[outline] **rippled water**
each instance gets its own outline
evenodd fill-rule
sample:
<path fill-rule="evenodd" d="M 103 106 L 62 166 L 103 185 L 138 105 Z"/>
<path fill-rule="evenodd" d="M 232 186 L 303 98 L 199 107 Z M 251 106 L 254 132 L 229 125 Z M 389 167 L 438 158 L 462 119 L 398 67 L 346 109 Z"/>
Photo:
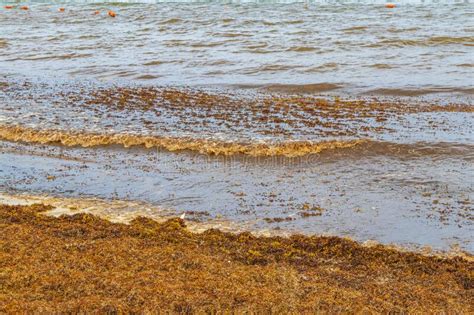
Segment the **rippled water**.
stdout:
<path fill-rule="evenodd" d="M 268 84 L 303 84 L 302 91 L 317 92 L 329 91 L 394 95 L 420 95 L 433 93 L 473 95 L 474 4 L 469 3 L 429 2 L 419 5 L 414 1 L 406 1 L 394 9 L 386 9 L 381 2 L 366 2 L 334 4 L 314 3 L 176 3 L 137 4 L 129 3 L 97 4 L 77 3 L 55 4 L 33 2 L 28 11 L 2 9 L 0 16 L 0 67 L 2 75 L 56 78 L 91 78 L 110 81 L 114 80 L 177 85 L 237 85 L 241 87 L 251 87 Z M 117 14 L 115 20 L 106 16 L 106 9 L 113 9 Z M 66 12 L 57 12 L 58 6 L 66 6 Z M 309 83 L 326 83 L 307 88 Z M 94 10 L 101 10 L 101 14 L 93 15 Z"/>
<path fill-rule="evenodd" d="M 361 152 L 343 152 L 336 154 L 325 154 L 297 159 L 218 158 L 189 154 L 172 154 L 155 150 L 106 148 L 71 148 L 16 145 L 0 142 L 0 147 L 4 153 L 0 156 L 0 166 L 4 180 L 0 185 L 0 191 L 29 194 L 33 192 L 56 196 L 116 199 L 141 201 L 175 211 L 178 215 L 188 211 L 188 219 L 208 220 L 222 218 L 236 222 L 237 226 L 246 225 L 252 230 L 263 229 L 348 236 L 361 241 L 373 239 L 383 242 L 413 246 L 428 245 L 436 249 L 448 249 L 454 244 L 472 253 L 473 218 L 472 195 L 474 184 L 469 176 L 473 173 L 473 146 L 446 146 L 442 152 L 438 150 L 427 157 L 430 147 L 408 148 L 393 148 L 398 154 L 394 156 L 386 148 L 378 149 L 376 145 L 367 147 Z M 120 218 L 127 210 L 122 208 L 108 213 L 110 219 Z M 163 212 L 138 210 L 139 215 L 158 216 Z"/>
<path fill-rule="evenodd" d="M 54 196 L 62 200 L 100 200 L 99 204 L 121 199 L 117 206 L 95 212 L 116 220 L 138 214 L 155 217 L 188 213 L 187 220 L 226 221 L 231 231 L 233 225 L 259 231 L 321 233 L 349 236 L 361 241 L 373 239 L 383 242 L 448 249 L 454 245 L 473 253 L 474 223 L 474 114 L 473 97 L 474 5 L 466 1 L 397 1 L 397 9 L 385 9 L 383 1 L 353 1 L 289 3 L 266 1 L 255 3 L 160 3 L 151 0 L 140 3 L 28 2 L 29 10 L 10 9 L 0 8 L 0 196 L 6 201 L 11 194 Z M 110 8 L 118 14 L 114 19 L 106 15 Z"/>

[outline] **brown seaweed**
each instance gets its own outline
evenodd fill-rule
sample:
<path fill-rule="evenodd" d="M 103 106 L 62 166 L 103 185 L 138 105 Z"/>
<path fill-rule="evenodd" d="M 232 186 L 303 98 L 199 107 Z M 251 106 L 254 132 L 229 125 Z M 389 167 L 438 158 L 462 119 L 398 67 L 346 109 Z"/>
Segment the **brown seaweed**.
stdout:
<path fill-rule="evenodd" d="M 233 234 L 212 229 L 200 234 L 188 232 L 184 220 L 174 219 L 161 223 L 142 217 L 133 220 L 130 225 L 112 223 L 89 214 L 78 214 L 56 218 L 42 215 L 50 207 L 41 205 L 23 206 L 0 205 L 0 313 L 39 312 L 155 312 L 159 310 L 179 313 L 244 311 L 286 313 L 384 312 L 407 313 L 474 313 L 474 264 L 471 258 L 427 256 L 417 253 L 403 252 L 381 245 L 367 247 L 350 240 L 334 237 L 327 237 L 294 235 L 290 237 L 256 237 L 249 233 Z"/>

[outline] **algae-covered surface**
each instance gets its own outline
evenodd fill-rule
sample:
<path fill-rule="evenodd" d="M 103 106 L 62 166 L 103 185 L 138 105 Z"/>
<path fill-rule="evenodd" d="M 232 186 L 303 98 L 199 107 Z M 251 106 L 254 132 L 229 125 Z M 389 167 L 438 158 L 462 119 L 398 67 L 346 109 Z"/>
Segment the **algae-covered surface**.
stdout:
<path fill-rule="evenodd" d="M 234 3 L 125 3 L 64 3 L 61 9 L 49 1 L 32 1 L 26 6 L 9 5 L 0 9 L 0 298 L 1 313 L 226 313 L 328 314 L 355 313 L 473 314 L 474 194 L 474 76 L 472 60 L 472 6 L 468 3 L 404 0 L 387 8 L 383 1 L 357 1 L 356 5 L 330 5 L 329 1 Z"/>
<path fill-rule="evenodd" d="M 190 232 L 182 219 L 172 219 L 161 223 L 142 217 L 135 218 L 129 225 L 110 222 L 89 214 L 54 217 L 41 214 L 52 207 L 38 204 L 20 206 L 0 205 L 0 312 L 12 313 L 27 312 L 61 312 L 116 311 L 125 312 L 168 311 L 180 313 L 228 311 L 290 312 L 297 313 L 321 312 L 326 313 L 351 312 L 474 313 L 474 264 L 471 256 L 440 257 L 400 251 L 381 245 L 367 247 L 350 240 L 334 237 L 313 237 L 294 235 L 288 238 L 278 237 L 256 237 L 249 233 L 233 234 L 212 229 L 199 234 Z"/>

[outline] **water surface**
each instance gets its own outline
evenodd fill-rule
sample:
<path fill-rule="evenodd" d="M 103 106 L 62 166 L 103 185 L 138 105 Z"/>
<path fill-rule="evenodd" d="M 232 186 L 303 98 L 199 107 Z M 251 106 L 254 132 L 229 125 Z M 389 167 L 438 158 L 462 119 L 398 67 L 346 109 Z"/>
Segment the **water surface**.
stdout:
<path fill-rule="evenodd" d="M 474 6 L 468 2 L 430 2 L 404 1 L 395 9 L 386 9 L 382 2 L 364 1 L 360 2 L 274 3 L 104 3 L 70 2 L 58 4 L 33 2 L 28 11 L 2 9 L 0 16 L 0 65 L 2 75 L 59 78 L 81 78 L 111 81 L 117 80 L 176 85 L 236 85 L 240 87 L 257 87 L 270 84 L 297 85 L 302 92 L 342 92 L 384 95 L 421 95 L 436 94 L 460 97 L 473 96 L 473 84 Z M 107 9 L 113 9 L 117 14 L 115 20 L 106 16 Z M 66 12 L 57 12 L 58 6 L 66 6 Z M 101 10 L 101 14 L 93 15 L 94 10 Z"/>
<path fill-rule="evenodd" d="M 329 234 L 412 247 L 426 246 L 446 250 L 454 246 L 473 253 L 474 144 L 473 83 L 474 7 L 469 1 L 435 2 L 400 1 L 396 9 L 386 9 L 381 1 L 284 3 L 278 2 L 246 3 L 130 3 L 32 2 L 27 11 L 0 8 L 0 195 L 46 196 L 67 200 L 98 200 L 97 204 L 120 201 L 118 206 L 94 212 L 115 220 L 136 215 L 156 217 L 187 213 L 186 220 L 206 223 L 227 222 L 227 228 L 284 233 Z M 106 16 L 110 8 L 117 13 L 116 19 Z"/>

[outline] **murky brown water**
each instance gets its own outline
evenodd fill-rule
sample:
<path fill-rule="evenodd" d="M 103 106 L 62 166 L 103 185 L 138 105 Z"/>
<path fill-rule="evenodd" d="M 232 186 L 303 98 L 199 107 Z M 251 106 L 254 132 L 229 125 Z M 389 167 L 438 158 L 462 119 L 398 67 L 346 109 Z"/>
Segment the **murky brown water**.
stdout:
<path fill-rule="evenodd" d="M 150 149 L 124 149 L 120 147 L 70 148 L 59 146 L 25 145 L 16 143 L 3 142 L 0 163 L 3 179 L 0 190 L 11 193 L 43 194 L 56 196 L 119 199 L 145 202 L 179 214 L 189 212 L 188 219 L 211 220 L 222 219 L 236 221 L 236 229 L 244 225 L 253 230 L 264 229 L 340 235 L 352 237 L 362 241 L 373 239 L 384 242 L 407 245 L 430 245 L 434 248 L 447 249 L 456 243 L 462 248 L 472 252 L 473 210 L 472 204 L 474 147 L 470 145 L 447 145 L 433 148 L 429 145 L 385 148 L 383 144 L 373 144 L 363 148 L 355 148 L 297 158 L 213 157 L 190 153 L 172 153 Z M 109 218 L 123 217 L 129 210 L 120 207 L 117 211 L 108 214 Z M 159 216 L 161 211 L 138 211 L 139 215 Z"/>
<path fill-rule="evenodd" d="M 437 249 L 447 249 L 455 245 L 472 252 L 474 145 L 473 107 L 469 104 L 425 102 L 420 100 L 372 99 L 347 100 L 328 97 L 212 90 L 208 91 L 181 88 L 96 86 L 75 84 L 71 90 L 68 86 L 24 81 L 5 81 L 3 87 L 0 133 L 1 145 L 0 168 L 3 179 L 0 190 L 8 194 L 31 194 L 72 198 L 98 198 L 102 200 L 130 200 L 131 206 L 108 209 L 107 217 L 115 219 L 141 214 L 154 217 L 188 212 L 188 219 L 208 223 L 225 221 L 228 230 L 234 221 L 235 230 L 248 229 L 256 231 L 319 233 L 349 236 L 364 241 L 369 239 L 410 246 L 428 245 Z M 137 207 L 137 202 L 148 206 Z"/>
<path fill-rule="evenodd" d="M 399 6 L 395 10 L 385 9 L 383 1 L 357 1 L 337 4 L 313 3 L 181 3 L 135 4 L 77 3 L 56 4 L 32 2 L 28 11 L 0 9 L 0 59 L 2 75 L 61 79 L 76 78 L 177 85 L 234 85 L 250 88 L 271 84 L 272 89 L 279 88 L 309 92 L 355 93 L 385 95 L 454 95 L 458 97 L 473 96 L 474 5 L 468 1 L 423 1 L 395 1 Z M 112 8 L 117 14 L 116 19 L 108 18 L 105 12 Z M 66 12 L 57 12 L 59 6 L 66 6 Z M 94 10 L 102 10 L 101 14 L 93 15 Z"/>
<path fill-rule="evenodd" d="M 382 5 L 324 6 L 313 4 L 121 4 L 68 4 L 66 12 L 58 13 L 51 4 L 34 3 L 28 12 L 0 10 L 0 192 L 4 195 L 38 195 L 68 200 L 96 200 L 101 205 L 116 199 L 120 206 L 92 210 L 117 220 L 139 214 L 156 217 L 187 213 L 187 220 L 196 220 L 212 226 L 270 232 L 275 233 L 324 233 L 415 247 L 427 245 L 440 250 L 456 246 L 473 253 L 474 185 L 474 109 L 472 98 L 473 5 L 467 3 L 452 5 L 401 5 L 395 10 L 386 10 Z M 93 9 L 111 7 L 119 14 L 115 19 L 92 15 Z"/>

